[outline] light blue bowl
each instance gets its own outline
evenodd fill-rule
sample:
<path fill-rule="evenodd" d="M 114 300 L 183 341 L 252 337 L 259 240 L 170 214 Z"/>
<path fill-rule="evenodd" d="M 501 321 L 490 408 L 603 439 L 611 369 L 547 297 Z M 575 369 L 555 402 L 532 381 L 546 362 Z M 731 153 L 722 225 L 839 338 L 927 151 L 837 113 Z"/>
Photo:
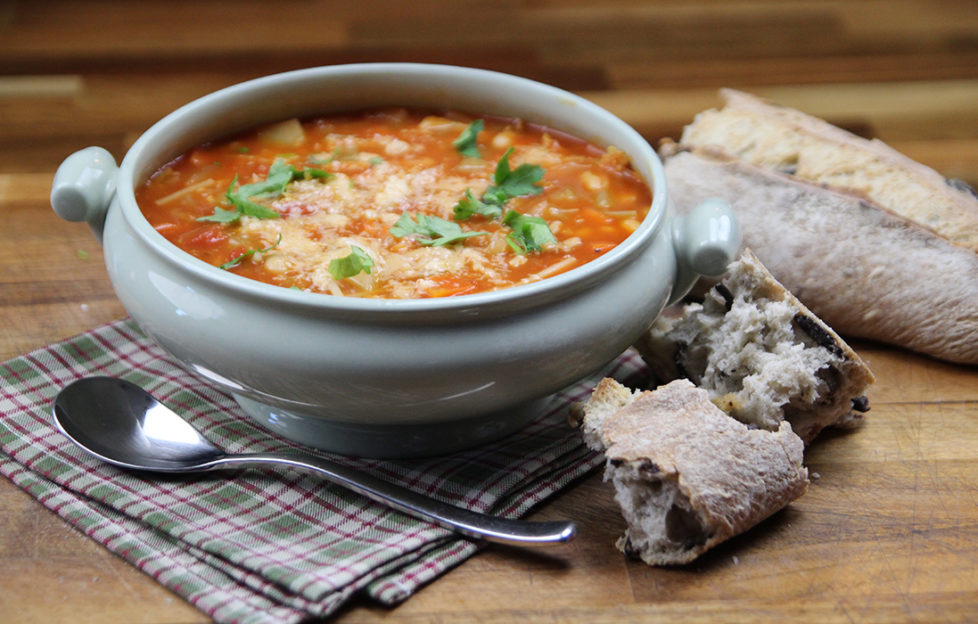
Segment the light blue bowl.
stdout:
<path fill-rule="evenodd" d="M 69 156 L 58 170 L 51 195 L 52 207 L 65 219 L 88 222 L 103 243 L 108 273 L 120 301 L 142 329 L 180 363 L 235 395 L 247 413 L 268 428 L 303 444 L 353 455 L 397 457 L 444 453 L 500 437 L 528 423 L 547 396 L 608 364 L 646 330 L 667 303 L 681 297 L 700 274 L 719 274 L 738 251 L 740 232 L 726 204 L 712 200 L 682 218 L 673 216 L 661 162 L 645 139 L 613 114 L 567 91 L 513 76 L 469 68 L 419 64 L 354 64 L 309 69 L 273 75 L 226 88 L 187 104 L 155 124 L 133 145 L 118 168 L 108 151 L 93 146 Z M 445 108 L 522 118 L 623 150 L 655 193 L 650 212 L 639 228 L 616 249 L 583 266 L 542 281 L 493 292 L 423 300 L 375 300 L 314 294 L 267 285 L 213 267 L 176 248 L 149 226 L 134 200 L 134 189 L 166 162 L 196 145 L 264 122 L 379 106 Z"/>

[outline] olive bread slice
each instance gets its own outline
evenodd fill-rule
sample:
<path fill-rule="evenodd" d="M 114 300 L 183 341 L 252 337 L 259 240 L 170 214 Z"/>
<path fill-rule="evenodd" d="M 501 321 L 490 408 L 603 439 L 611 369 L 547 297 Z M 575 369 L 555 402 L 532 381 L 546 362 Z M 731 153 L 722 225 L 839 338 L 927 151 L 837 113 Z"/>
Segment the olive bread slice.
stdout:
<path fill-rule="evenodd" d="M 661 381 L 685 377 L 708 392 L 713 402 L 728 414 L 749 425 L 776 432 L 785 419 L 807 444 L 829 425 L 852 426 L 868 408 L 865 390 L 876 378 L 863 360 L 831 329 L 780 284 L 748 248 L 730 267 L 726 276 L 707 293 L 702 303 L 687 304 L 679 317 L 662 316 L 635 346 Z"/>

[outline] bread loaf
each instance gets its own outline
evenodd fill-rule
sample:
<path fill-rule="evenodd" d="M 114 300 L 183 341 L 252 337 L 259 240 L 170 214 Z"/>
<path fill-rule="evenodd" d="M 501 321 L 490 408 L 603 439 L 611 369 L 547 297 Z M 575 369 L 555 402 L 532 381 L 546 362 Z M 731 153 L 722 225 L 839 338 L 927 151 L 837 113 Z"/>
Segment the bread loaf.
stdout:
<path fill-rule="evenodd" d="M 932 230 L 948 241 L 974 251 L 978 251 L 978 195 L 965 182 L 946 179 L 934 170 L 914 161 L 878 140 L 867 140 L 797 110 L 772 104 L 749 94 L 724 88 L 720 93 L 726 103 L 722 109 L 702 111 L 683 131 L 680 146 L 719 150 L 763 169 L 785 173 L 814 184 L 858 193 L 899 215 Z"/>
<path fill-rule="evenodd" d="M 705 295 L 703 302 L 685 305 L 680 316 L 661 317 L 635 345 L 661 382 L 684 377 L 707 391 L 712 401 L 727 413 L 750 426 L 776 431 L 785 419 L 807 444 L 829 425 L 853 425 L 869 407 L 864 393 L 875 377 L 862 359 L 831 329 L 780 284 L 748 248 L 730 267 L 723 279 Z"/>
<path fill-rule="evenodd" d="M 752 527 L 804 493 L 808 483 L 807 469 L 802 466 L 804 444 L 783 421 L 775 432 L 751 429 L 726 415 L 710 401 L 705 391 L 694 387 L 688 380 L 677 380 L 654 391 L 637 393 L 608 378 L 602 381 L 581 409 L 586 441 L 590 447 L 605 454 L 605 480 L 611 482 L 628 529 L 616 544 L 619 549 L 652 565 L 686 564 L 713 546 Z"/>
<path fill-rule="evenodd" d="M 701 112 L 684 131 L 680 144 L 665 142 L 661 148 L 671 196 L 681 211 L 715 195 L 728 199 L 739 219 L 744 241 L 777 279 L 820 318 L 843 335 L 882 341 L 953 362 L 978 364 L 978 199 L 966 184 L 948 180 L 877 141 L 868 141 L 800 112 L 774 106 L 747 95 L 727 90 L 724 109 Z"/>

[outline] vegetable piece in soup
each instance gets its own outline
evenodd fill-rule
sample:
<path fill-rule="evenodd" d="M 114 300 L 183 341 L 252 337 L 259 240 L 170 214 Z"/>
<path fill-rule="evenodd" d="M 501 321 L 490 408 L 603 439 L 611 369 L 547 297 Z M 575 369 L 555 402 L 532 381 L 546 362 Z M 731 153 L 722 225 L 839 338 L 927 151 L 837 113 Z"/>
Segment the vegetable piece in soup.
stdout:
<path fill-rule="evenodd" d="M 279 286 L 335 295 L 380 298 L 429 298 L 490 291 L 544 279 L 577 267 L 610 251 L 636 229 L 651 207 L 651 192 L 619 149 L 603 148 L 547 128 L 511 119 L 400 109 L 387 109 L 304 120 L 292 119 L 194 149 L 164 166 L 136 191 L 137 202 L 153 227 L 172 243 L 205 262 L 237 274 Z"/>

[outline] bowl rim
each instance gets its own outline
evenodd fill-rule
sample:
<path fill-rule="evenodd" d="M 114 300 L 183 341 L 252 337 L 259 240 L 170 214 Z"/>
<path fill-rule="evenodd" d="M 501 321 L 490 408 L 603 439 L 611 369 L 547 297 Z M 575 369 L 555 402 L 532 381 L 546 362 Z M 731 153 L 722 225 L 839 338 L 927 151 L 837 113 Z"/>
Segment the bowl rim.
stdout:
<path fill-rule="evenodd" d="M 174 266 L 188 272 L 200 280 L 228 291 L 273 302 L 354 313 L 423 312 L 475 309 L 490 306 L 527 304 L 578 290 L 609 274 L 643 249 L 657 234 L 664 221 L 667 206 L 666 179 L 662 163 L 652 146 L 633 128 L 609 111 L 589 100 L 558 87 L 527 78 L 491 70 L 440 64 L 391 62 L 387 63 L 355 63 L 312 67 L 271 74 L 237 83 L 217 90 L 186 103 L 157 121 L 138 138 L 128 150 L 119 168 L 116 197 L 128 226 L 143 243 Z M 505 81 L 544 96 L 569 102 L 646 147 L 651 180 L 636 166 L 632 165 L 652 189 L 652 201 L 648 214 L 636 230 L 609 252 L 569 271 L 531 283 L 505 287 L 498 290 L 446 297 L 415 299 L 390 299 L 338 296 L 286 288 L 262 282 L 222 270 L 191 255 L 166 239 L 149 224 L 135 201 L 134 181 L 139 173 L 137 164 L 144 152 L 158 151 L 166 135 L 199 111 L 226 105 L 226 100 L 247 97 L 251 92 L 299 81 L 312 81 L 355 74 L 379 76 L 450 77 L 464 74 L 471 77 Z"/>

